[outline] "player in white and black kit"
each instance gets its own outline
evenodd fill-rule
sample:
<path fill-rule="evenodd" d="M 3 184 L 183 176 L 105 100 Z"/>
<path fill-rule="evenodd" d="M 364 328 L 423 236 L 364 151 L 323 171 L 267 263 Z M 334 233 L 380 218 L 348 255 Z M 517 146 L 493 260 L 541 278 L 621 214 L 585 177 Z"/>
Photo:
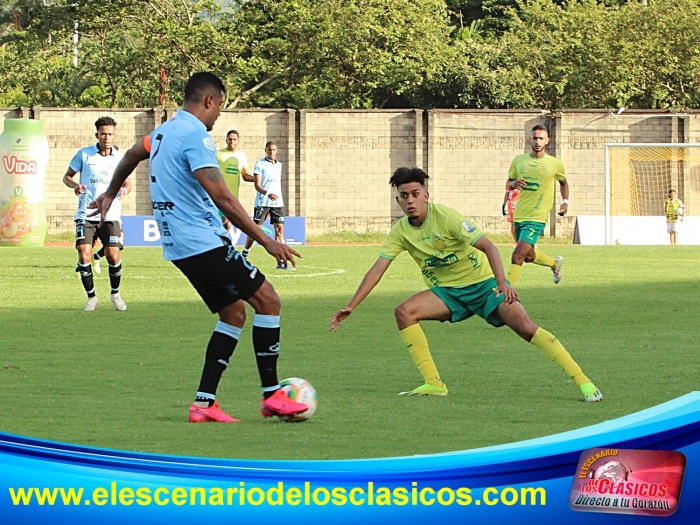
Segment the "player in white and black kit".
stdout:
<path fill-rule="evenodd" d="M 189 411 L 189 422 L 238 422 L 222 410 L 216 400 L 216 392 L 223 371 L 227 368 L 246 319 L 245 300 L 254 308 L 253 343 L 262 386 L 261 412 L 263 416 L 290 415 L 307 411 L 307 404 L 293 402 L 279 385 L 277 374 L 277 361 L 280 349 L 280 298 L 261 272 L 234 249 L 219 216 L 220 209 L 231 223 L 260 243 L 280 264 L 294 263 L 295 251 L 271 239 L 255 225 L 237 199 L 230 192 L 219 170 L 214 141 L 209 133 L 219 116 L 225 93 L 224 85 L 215 74 L 205 72 L 194 74 L 186 83 L 183 107 L 173 119 L 163 124 L 131 148 L 117 168 L 108 190 L 91 206 L 106 214 L 118 193 L 121 184 L 142 160 L 150 158 L 150 190 L 154 216 L 158 224 L 162 238 L 164 258 L 173 262 L 190 281 L 211 311 L 220 317 L 207 347 L 204 367 L 195 400 Z"/>
<path fill-rule="evenodd" d="M 257 192 L 254 208 L 253 222 L 261 226 L 269 214 L 275 232 L 275 238 L 277 242 L 284 243 L 284 227 L 285 213 L 282 192 L 282 163 L 277 159 L 278 145 L 270 140 L 265 146 L 266 156 L 256 162 L 253 173 L 255 180 L 254 184 Z M 247 257 L 254 241 L 251 237 L 247 237 L 242 256 Z M 285 265 L 278 265 L 276 269 L 290 269 Z"/>
<path fill-rule="evenodd" d="M 75 216 L 76 230 L 76 248 L 79 254 L 79 261 L 75 272 L 80 272 L 81 280 L 88 297 L 85 311 L 94 311 L 99 304 L 96 294 L 91 263 L 93 243 L 98 237 L 105 248 L 106 257 L 109 264 L 109 274 L 111 289 L 111 300 L 117 310 L 124 311 L 127 307 L 119 292 L 122 269 L 120 253 L 123 238 L 121 228 L 121 197 L 126 195 L 132 187 L 127 177 L 118 189 L 118 198 L 104 218 L 99 215 L 88 217 L 87 206 L 106 190 L 112 180 L 114 171 L 124 155 L 114 147 L 116 121 L 109 117 L 102 117 L 95 121 L 97 144 L 80 149 L 72 159 L 63 179 L 64 184 L 73 190 L 79 198 L 78 209 Z M 79 183 L 72 178 L 80 172 Z"/>

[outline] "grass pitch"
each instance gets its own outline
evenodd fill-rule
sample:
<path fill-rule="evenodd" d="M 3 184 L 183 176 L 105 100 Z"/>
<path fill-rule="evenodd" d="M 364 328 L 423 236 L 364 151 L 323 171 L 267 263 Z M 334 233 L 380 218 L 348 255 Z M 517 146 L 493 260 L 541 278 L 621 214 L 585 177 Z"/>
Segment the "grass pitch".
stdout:
<path fill-rule="evenodd" d="M 304 257 L 297 272 L 274 272 L 274 261 L 257 246 L 250 257 L 267 275 L 282 297 L 282 347 L 279 365 L 280 379 L 294 375 L 308 379 L 319 390 L 319 412 L 306 423 L 286 424 L 264 419 L 258 413 L 260 393 L 251 340 L 252 313 L 217 394 L 223 408 L 244 422 L 235 425 L 187 424 L 187 411 L 197 387 L 206 345 L 216 321 L 175 266 L 162 260 L 159 248 L 127 248 L 123 253 L 124 270 L 122 294 L 130 310 L 116 313 L 109 300 L 109 281 L 105 271 L 95 279 L 101 305 L 95 313 L 83 312 L 85 294 L 73 271 L 76 259 L 74 248 L 0 249 L 0 392 L 6 408 L 0 416 L 0 431 L 93 446 L 168 454 L 266 459 L 333 459 L 401 456 L 467 449 L 523 440 L 573 429 L 626 415 L 696 390 L 700 369 L 697 336 L 700 249 L 696 247 L 588 247 L 564 245 L 543 247 L 548 254 L 565 256 L 563 283 L 555 286 L 547 269 L 527 264 L 517 290 L 533 320 L 556 335 L 606 396 L 602 403 L 586 404 L 566 374 L 506 328 L 494 329 L 477 317 L 458 324 L 427 322 L 423 324 L 439 369 L 451 392 L 447 398 L 400 398 L 396 393 L 421 385 L 421 378 L 399 338 L 392 311 L 400 301 L 425 288 L 413 262 L 405 253 L 392 266 L 381 283 L 335 334 L 327 331 L 331 316 L 348 302 L 362 277 L 378 255 L 379 246 L 299 247 Z M 503 258 L 508 262 L 511 246 L 501 247 Z"/>

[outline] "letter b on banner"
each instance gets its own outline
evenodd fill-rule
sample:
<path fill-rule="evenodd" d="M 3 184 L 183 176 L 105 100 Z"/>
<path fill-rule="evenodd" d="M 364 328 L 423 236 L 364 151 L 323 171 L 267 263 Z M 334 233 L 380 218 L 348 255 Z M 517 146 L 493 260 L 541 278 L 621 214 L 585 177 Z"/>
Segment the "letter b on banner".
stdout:
<path fill-rule="evenodd" d="M 155 242 L 159 241 L 161 236 L 158 227 L 156 220 L 143 220 L 143 241 L 148 243 L 149 242 Z"/>

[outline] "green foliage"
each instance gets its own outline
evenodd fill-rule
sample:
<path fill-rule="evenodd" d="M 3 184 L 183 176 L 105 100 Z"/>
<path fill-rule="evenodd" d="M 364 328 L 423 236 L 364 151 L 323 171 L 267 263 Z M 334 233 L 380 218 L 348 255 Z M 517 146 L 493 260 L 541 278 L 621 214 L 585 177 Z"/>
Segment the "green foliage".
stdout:
<path fill-rule="evenodd" d="M 695 0 L 650 0 L 646 9 L 636 0 L 263 0 L 217 2 L 213 0 L 114 0 L 107 9 L 95 9 L 91 0 L 32 0 L 0 2 L 0 102 L 8 106 L 28 105 L 126 107 L 176 106 L 181 102 L 183 82 L 196 70 L 217 71 L 228 87 L 227 107 L 361 108 L 405 107 L 542 108 L 546 109 L 611 107 L 683 109 L 700 105 L 700 25 L 700 4 Z M 74 24 L 78 22 L 78 64 L 74 66 Z"/>
<path fill-rule="evenodd" d="M 263 73 L 251 80 L 251 84 L 275 76 L 271 86 L 251 97 L 251 104 L 297 107 L 371 108 L 383 106 L 391 98 L 416 88 L 438 75 L 449 56 L 449 27 L 443 2 L 438 0 L 328 0 L 321 2 L 310 0 L 252 0 L 244 5 L 241 15 L 248 29 L 255 32 L 258 38 L 250 39 L 244 57 L 258 64 Z"/>
<path fill-rule="evenodd" d="M 597 2 L 593 0 L 574 0 L 561 4 L 547 0 L 519 0 L 517 7 L 506 9 L 505 31 L 497 38 L 492 36 L 482 41 L 467 39 L 459 42 L 464 58 L 458 77 L 461 106 L 472 107 L 543 108 L 547 109 L 616 107 L 641 108 L 669 108 L 680 109 L 697 106 L 700 101 L 700 91 L 697 80 L 700 74 L 700 29 L 695 22 L 700 15 L 700 5 L 694 0 L 650 0 L 647 9 L 637 3 Z"/>

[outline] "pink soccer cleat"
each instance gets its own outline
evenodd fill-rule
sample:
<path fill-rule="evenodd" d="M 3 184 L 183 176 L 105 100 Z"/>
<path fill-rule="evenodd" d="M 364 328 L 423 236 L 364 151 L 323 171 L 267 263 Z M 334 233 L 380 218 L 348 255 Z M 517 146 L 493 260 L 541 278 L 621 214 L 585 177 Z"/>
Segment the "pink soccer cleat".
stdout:
<path fill-rule="evenodd" d="M 308 405 L 293 401 L 281 387 L 273 395 L 266 399 L 261 399 L 261 413 L 264 417 L 281 416 L 287 416 L 301 413 L 308 410 Z"/>
<path fill-rule="evenodd" d="M 234 423 L 240 422 L 241 421 L 231 417 L 220 409 L 218 402 L 214 402 L 213 406 L 207 407 L 200 407 L 195 404 L 191 405 L 189 412 L 189 422 L 193 423 L 204 422 L 211 422 Z"/>

